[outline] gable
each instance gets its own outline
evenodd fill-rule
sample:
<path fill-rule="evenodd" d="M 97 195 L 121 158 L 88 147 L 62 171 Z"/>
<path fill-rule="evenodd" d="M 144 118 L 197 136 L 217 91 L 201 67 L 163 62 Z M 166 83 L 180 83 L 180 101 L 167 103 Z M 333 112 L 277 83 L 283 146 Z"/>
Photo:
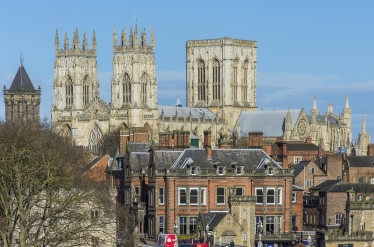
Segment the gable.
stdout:
<path fill-rule="evenodd" d="M 97 102 L 94 102 L 94 103 L 90 105 L 88 109 L 81 114 L 77 116 L 78 121 L 89 121 L 94 119 L 103 120 L 109 120 L 109 116 L 110 110 L 105 107 L 101 104 Z"/>
<path fill-rule="evenodd" d="M 296 120 L 291 133 L 291 140 L 305 140 L 309 135 L 311 131 L 311 130 L 307 114 L 306 114 L 304 109 L 303 108 L 300 112 L 300 113 Z"/>

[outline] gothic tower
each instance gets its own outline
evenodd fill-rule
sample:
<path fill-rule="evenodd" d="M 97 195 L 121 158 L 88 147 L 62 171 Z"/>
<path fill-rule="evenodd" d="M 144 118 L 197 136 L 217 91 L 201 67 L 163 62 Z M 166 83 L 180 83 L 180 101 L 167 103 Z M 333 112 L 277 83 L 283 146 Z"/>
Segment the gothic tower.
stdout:
<path fill-rule="evenodd" d="M 242 111 L 255 110 L 256 106 L 256 42 L 248 40 L 239 40 L 226 37 L 222 39 L 199 40 L 187 41 L 186 47 L 187 95 L 187 105 L 190 107 L 207 107 L 212 111 L 219 114 L 218 116 L 224 120 L 228 130 L 232 130 L 236 120 Z"/>
<path fill-rule="evenodd" d="M 152 30 L 149 44 L 147 44 L 147 35 L 144 28 L 141 32 L 139 41 L 138 27 L 135 24 L 134 33 L 131 27 L 128 41 L 126 35 L 126 29 L 122 30 L 121 38 L 118 45 L 116 29 L 114 26 L 113 41 L 113 74 L 111 83 L 112 89 L 112 115 L 115 117 L 111 124 L 111 128 L 115 128 L 120 126 L 131 127 L 146 127 L 154 137 L 156 133 L 151 133 L 151 130 L 157 130 L 158 109 L 157 100 L 157 84 L 155 72 L 154 39 L 154 31 Z"/>
<path fill-rule="evenodd" d="M 5 84 L 3 90 L 5 105 L 5 109 L 6 121 L 18 120 L 29 121 L 39 121 L 40 115 L 40 104 L 41 92 L 40 85 L 36 91 L 29 77 L 23 64 L 23 59 L 21 56 L 21 64 L 9 89 L 6 89 Z"/>
<path fill-rule="evenodd" d="M 97 75 L 96 46 L 96 41 L 95 32 L 93 32 L 92 41 L 92 48 L 89 50 L 86 32 L 83 37 L 82 47 L 80 45 L 78 29 L 75 30 L 71 46 L 70 47 L 68 35 L 66 32 L 63 47 L 61 50 L 57 29 L 55 39 L 55 49 L 54 78 L 53 86 L 54 92 L 54 100 L 51 112 L 53 125 L 65 135 L 72 136 L 75 140 L 77 145 L 95 147 L 103 132 L 106 132 L 109 128 L 108 122 L 102 120 L 109 120 L 109 110 L 107 105 L 100 100 L 99 95 L 99 83 Z"/>
<path fill-rule="evenodd" d="M 362 128 L 361 132 L 358 136 L 357 149 L 356 155 L 359 156 L 367 156 L 368 146 L 370 143 L 370 136 L 367 132 L 366 127 L 366 113 L 364 112 L 362 124 Z"/>
<path fill-rule="evenodd" d="M 349 106 L 348 91 L 346 94 L 344 109 L 343 107 L 342 123 L 344 124 L 342 127 L 342 141 L 341 145 L 347 147 L 348 149 L 351 147 L 352 143 L 352 111 L 350 107 Z"/>

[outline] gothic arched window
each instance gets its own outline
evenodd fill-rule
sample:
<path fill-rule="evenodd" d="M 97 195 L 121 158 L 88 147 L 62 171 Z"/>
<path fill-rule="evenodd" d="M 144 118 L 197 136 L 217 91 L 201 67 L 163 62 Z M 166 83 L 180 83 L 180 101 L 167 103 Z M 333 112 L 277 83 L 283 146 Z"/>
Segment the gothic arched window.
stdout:
<path fill-rule="evenodd" d="M 248 85 L 248 67 L 249 63 L 247 59 L 244 63 L 243 70 L 243 82 L 241 91 L 242 93 L 242 99 L 243 101 L 247 101 Z"/>
<path fill-rule="evenodd" d="M 220 88 L 221 90 L 220 83 L 220 68 L 219 61 L 215 59 L 214 58 L 212 65 L 213 70 L 212 71 L 213 75 L 212 79 L 213 99 L 214 100 L 220 99 Z"/>
<path fill-rule="evenodd" d="M 88 76 L 85 76 L 83 83 L 83 105 L 88 105 L 89 103 L 89 87 Z"/>
<path fill-rule="evenodd" d="M 237 98 L 238 86 L 238 79 L 237 81 L 238 73 L 238 60 L 235 60 L 233 65 L 232 86 L 232 91 L 233 99 L 236 100 L 237 100 L 238 96 Z"/>
<path fill-rule="evenodd" d="M 69 106 L 73 104 L 73 85 L 72 81 L 70 77 L 68 77 L 66 84 L 66 88 L 65 92 L 66 98 L 66 105 Z"/>
<path fill-rule="evenodd" d="M 130 103 L 131 103 L 131 83 L 129 75 L 126 73 L 124 78 L 123 85 L 123 103 L 127 104 Z"/>
<path fill-rule="evenodd" d="M 102 133 L 98 125 L 96 123 L 90 133 L 88 140 L 89 149 L 92 150 L 97 150 L 97 146 L 99 141 L 102 137 Z"/>
<path fill-rule="evenodd" d="M 145 104 L 147 103 L 147 89 L 148 77 L 146 73 L 145 72 L 142 76 L 141 81 L 141 95 L 142 103 Z"/>
<path fill-rule="evenodd" d="M 204 101 L 206 100 L 205 89 L 206 88 L 205 81 L 205 66 L 204 62 L 200 60 L 199 62 L 198 60 L 198 100 L 200 101 Z"/>

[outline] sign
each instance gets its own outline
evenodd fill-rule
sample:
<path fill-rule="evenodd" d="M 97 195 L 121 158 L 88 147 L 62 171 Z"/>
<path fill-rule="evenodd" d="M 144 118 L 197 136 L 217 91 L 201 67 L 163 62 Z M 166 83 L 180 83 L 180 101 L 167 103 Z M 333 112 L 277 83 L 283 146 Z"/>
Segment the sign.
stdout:
<path fill-rule="evenodd" d="M 353 244 L 338 244 L 338 247 L 353 247 Z"/>

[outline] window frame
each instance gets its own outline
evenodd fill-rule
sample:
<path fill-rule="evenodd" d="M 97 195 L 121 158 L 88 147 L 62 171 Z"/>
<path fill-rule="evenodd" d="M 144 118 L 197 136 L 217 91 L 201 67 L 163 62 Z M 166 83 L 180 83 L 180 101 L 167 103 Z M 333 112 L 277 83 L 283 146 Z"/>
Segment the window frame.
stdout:
<path fill-rule="evenodd" d="M 276 203 L 276 190 L 277 189 L 273 188 L 269 187 L 271 188 L 266 188 L 266 205 L 275 205 Z M 274 194 L 273 195 L 269 195 L 269 191 L 273 191 Z M 273 202 L 269 202 L 270 197 L 273 197 Z"/>
<path fill-rule="evenodd" d="M 340 225 L 342 222 L 342 214 L 335 214 L 335 223 L 336 225 Z"/>
<path fill-rule="evenodd" d="M 178 205 L 183 205 L 181 206 L 187 205 L 187 189 L 185 187 L 182 187 L 178 188 Z M 185 202 L 183 203 L 181 203 L 182 196 L 181 193 L 182 190 L 184 190 L 184 194 L 183 197 L 185 198 Z"/>
<path fill-rule="evenodd" d="M 224 175 L 224 168 L 222 167 L 218 167 L 218 175 Z"/>
<path fill-rule="evenodd" d="M 298 156 L 299 157 L 294 157 L 294 164 L 298 164 L 302 161 L 302 157 Z"/>
<path fill-rule="evenodd" d="M 256 204 L 262 204 L 260 205 L 264 204 L 264 189 L 262 188 L 257 188 L 259 187 L 255 188 L 256 202 Z M 258 194 L 258 191 L 261 191 L 261 195 Z M 260 197 L 262 202 L 259 202 L 259 199 Z"/>
<path fill-rule="evenodd" d="M 311 180 L 306 180 L 306 186 L 310 187 L 313 186 L 313 181 Z"/>
<path fill-rule="evenodd" d="M 283 197 L 282 188 L 278 188 L 277 190 L 277 194 L 276 197 L 277 195 L 277 200 L 276 204 L 281 205 L 282 205 L 283 199 L 282 201 Z"/>
<path fill-rule="evenodd" d="M 226 188 L 224 187 L 216 187 L 216 204 L 219 205 L 226 205 Z M 218 192 L 219 189 L 223 189 L 223 195 L 219 195 Z M 218 202 L 220 197 L 223 197 L 223 204 L 222 202 Z"/>
<path fill-rule="evenodd" d="M 189 195 L 188 193 L 189 202 L 188 200 L 189 205 L 199 205 L 199 196 L 200 198 L 199 188 L 189 188 Z M 193 194 L 194 198 L 196 198 L 196 202 L 192 203 L 191 201 L 192 201 L 192 191 L 196 191 L 196 195 L 194 195 Z"/>
<path fill-rule="evenodd" d="M 292 192 L 291 195 L 291 201 L 292 203 L 296 203 L 297 201 L 297 192 Z"/>
<path fill-rule="evenodd" d="M 164 187 L 159 187 L 159 205 L 164 205 L 165 203 L 164 197 L 165 189 Z M 162 194 L 161 192 L 162 190 Z"/>

